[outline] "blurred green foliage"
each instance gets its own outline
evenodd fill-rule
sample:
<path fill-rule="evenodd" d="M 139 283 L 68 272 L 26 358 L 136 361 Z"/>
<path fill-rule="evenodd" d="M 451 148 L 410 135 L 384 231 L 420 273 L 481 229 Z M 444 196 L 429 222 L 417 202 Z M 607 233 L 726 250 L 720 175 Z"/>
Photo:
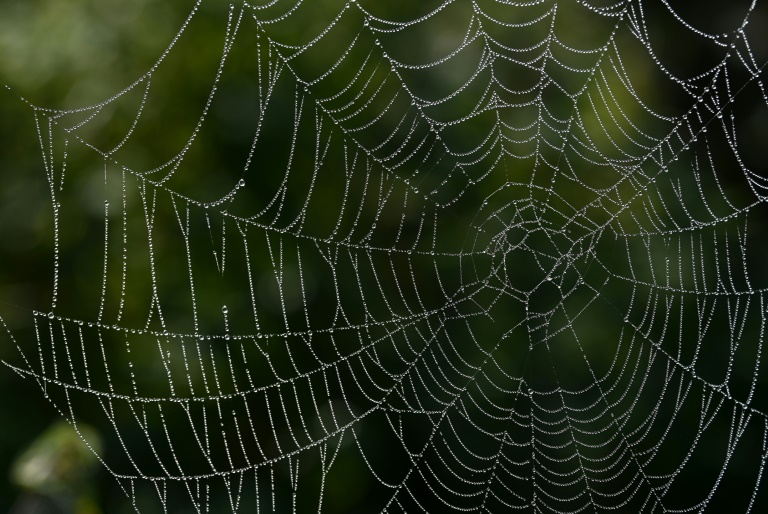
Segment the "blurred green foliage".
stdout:
<path fill-rule="evenodd" d="M 28 491 L 49 497 L 55 501 L 63 512 L 74 512 L 80 514 L 97 514 L 101 512 L 94 500 L 93 479 L 99 463 L 94 452 L 99 453 L 103 450 L 99 443 L 99 436 L 88 425 L 80 425 L 75 432 L 70 424 L 60 421 L 53 424 L 35 439 L 33 443 L 18 456 L 11 470 L 11 476 L 14 483 Z M 14 512 L 25 512 L 18 502 Z M 90 441 L 90 448 L 84 445 L 81 436 Z"/>

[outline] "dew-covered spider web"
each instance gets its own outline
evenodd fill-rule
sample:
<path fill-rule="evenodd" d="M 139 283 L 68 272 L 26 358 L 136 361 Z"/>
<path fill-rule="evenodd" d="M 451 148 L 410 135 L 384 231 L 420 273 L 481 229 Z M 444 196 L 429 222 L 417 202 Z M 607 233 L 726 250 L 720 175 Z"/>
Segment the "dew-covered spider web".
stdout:
<path fill-rule="evenodd" d="M 108 445 L 95 453 L 136 512 L 700 512 L 760 511 L 767 504 L 763 479 L 768 451 L 768 411 L 764 359 L 768 294 L 768 176 L 766 79 L 768 10 L 757 2 L 530 0 L 377 1 L 371 0 L 268 0 L 228 5 L 201 0 L 187 9 L 154 63 L 130 85 L 77 108 L 28 104 L 39 136 L 51 239 L 49 308 L 27 312 L 33 331 L 4 330 L 19 356 L 4 363 L 36 384 L 77 432 L 80 422 L 99 427 Z"/>

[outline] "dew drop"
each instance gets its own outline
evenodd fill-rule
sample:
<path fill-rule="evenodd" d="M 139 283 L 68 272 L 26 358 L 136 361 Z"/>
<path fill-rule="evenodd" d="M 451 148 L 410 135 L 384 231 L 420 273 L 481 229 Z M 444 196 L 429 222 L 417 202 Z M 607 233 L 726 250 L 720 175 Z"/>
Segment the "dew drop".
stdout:
<path fill-rule="evenodd" d="M 223 314 L 227 314 L 228 313 L 228 309 L 226 305 L 222 306 L 221 310 Z"/>
<path fill-rule="evenodd" d="M 53 319 L 54 317 L 54 313 L 49 311 L 48 316 L 49 319 Z"/>

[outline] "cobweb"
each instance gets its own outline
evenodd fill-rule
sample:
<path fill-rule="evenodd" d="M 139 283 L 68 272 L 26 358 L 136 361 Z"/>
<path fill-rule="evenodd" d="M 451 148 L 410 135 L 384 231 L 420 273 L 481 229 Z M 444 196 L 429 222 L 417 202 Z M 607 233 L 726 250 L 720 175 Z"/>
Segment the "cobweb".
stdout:
<path fill-rule="evenodd" d="M 200 0 L 155 63 L 130 86 L 91 106 L 65 110 L 29 105 L 37 126 L 54 224 L 51 311 L 33 312 L 33 337 L 9 334 L 19 350 L 18 363 L 5 363 L 35 382 L 76 431 L 83 421 L 100 426 L 111 445 L 99 458 L 136 512 L 432 511 L 621 512 L 751 511 L 766 503 L 763 482 L 768 442 L 763 356 L 768 308 L 765 226 L 768 179 L 764 150 L 768 102 L 764 82 L 766 13 L 753 2 L 466 0 L 413 2 L 270 0 L 221 8 Z M 173 88 L 192 88 L 195 104 L 176 105 Z M 217 34 L 217 48 L 195 44 L 205 30 Z M 206 160 L 209 148 L 219 148 L 225 161 Z M 106 112 L 130 112 L 119 124 Z"/>

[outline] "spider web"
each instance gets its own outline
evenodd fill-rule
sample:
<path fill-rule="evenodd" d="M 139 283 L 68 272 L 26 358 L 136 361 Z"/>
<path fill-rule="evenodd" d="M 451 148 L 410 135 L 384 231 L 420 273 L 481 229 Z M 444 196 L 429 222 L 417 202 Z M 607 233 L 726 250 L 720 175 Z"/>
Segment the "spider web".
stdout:
<path fill-rule="evenodd" d="M 37 126 L 54 224 L 50 312 L 32 312 L 33 336 L 6 331 L 19 349 L 19 362 L 5 364 L 35 382 L 75 429 L 84 421 L 101 426 L 112 445 L 100 458 L 136 512 L 439 511 L 759 511 L 768 440 L 762 360 L 766 327 L 765 207 L 768 184 L 762 137 L 768 104 L 764 83 L 765 48 L 755 35 L 767 16 L 752 2 L 687 6 L 681 2 L 493 1 L 400 2 L 271 0 L 219 8 L 198 0 L 158 61 L 134 83 L 100 103 L 64 111 L 29 105 Z M 195 105 L 174 105 L 174 90 L 181 86 L 194 90 Z M 194 43 L 206 31 L 214 31 L 222 45 L 214 50 Z M 211 147 L 225 157 L 210 162 Z"/>

